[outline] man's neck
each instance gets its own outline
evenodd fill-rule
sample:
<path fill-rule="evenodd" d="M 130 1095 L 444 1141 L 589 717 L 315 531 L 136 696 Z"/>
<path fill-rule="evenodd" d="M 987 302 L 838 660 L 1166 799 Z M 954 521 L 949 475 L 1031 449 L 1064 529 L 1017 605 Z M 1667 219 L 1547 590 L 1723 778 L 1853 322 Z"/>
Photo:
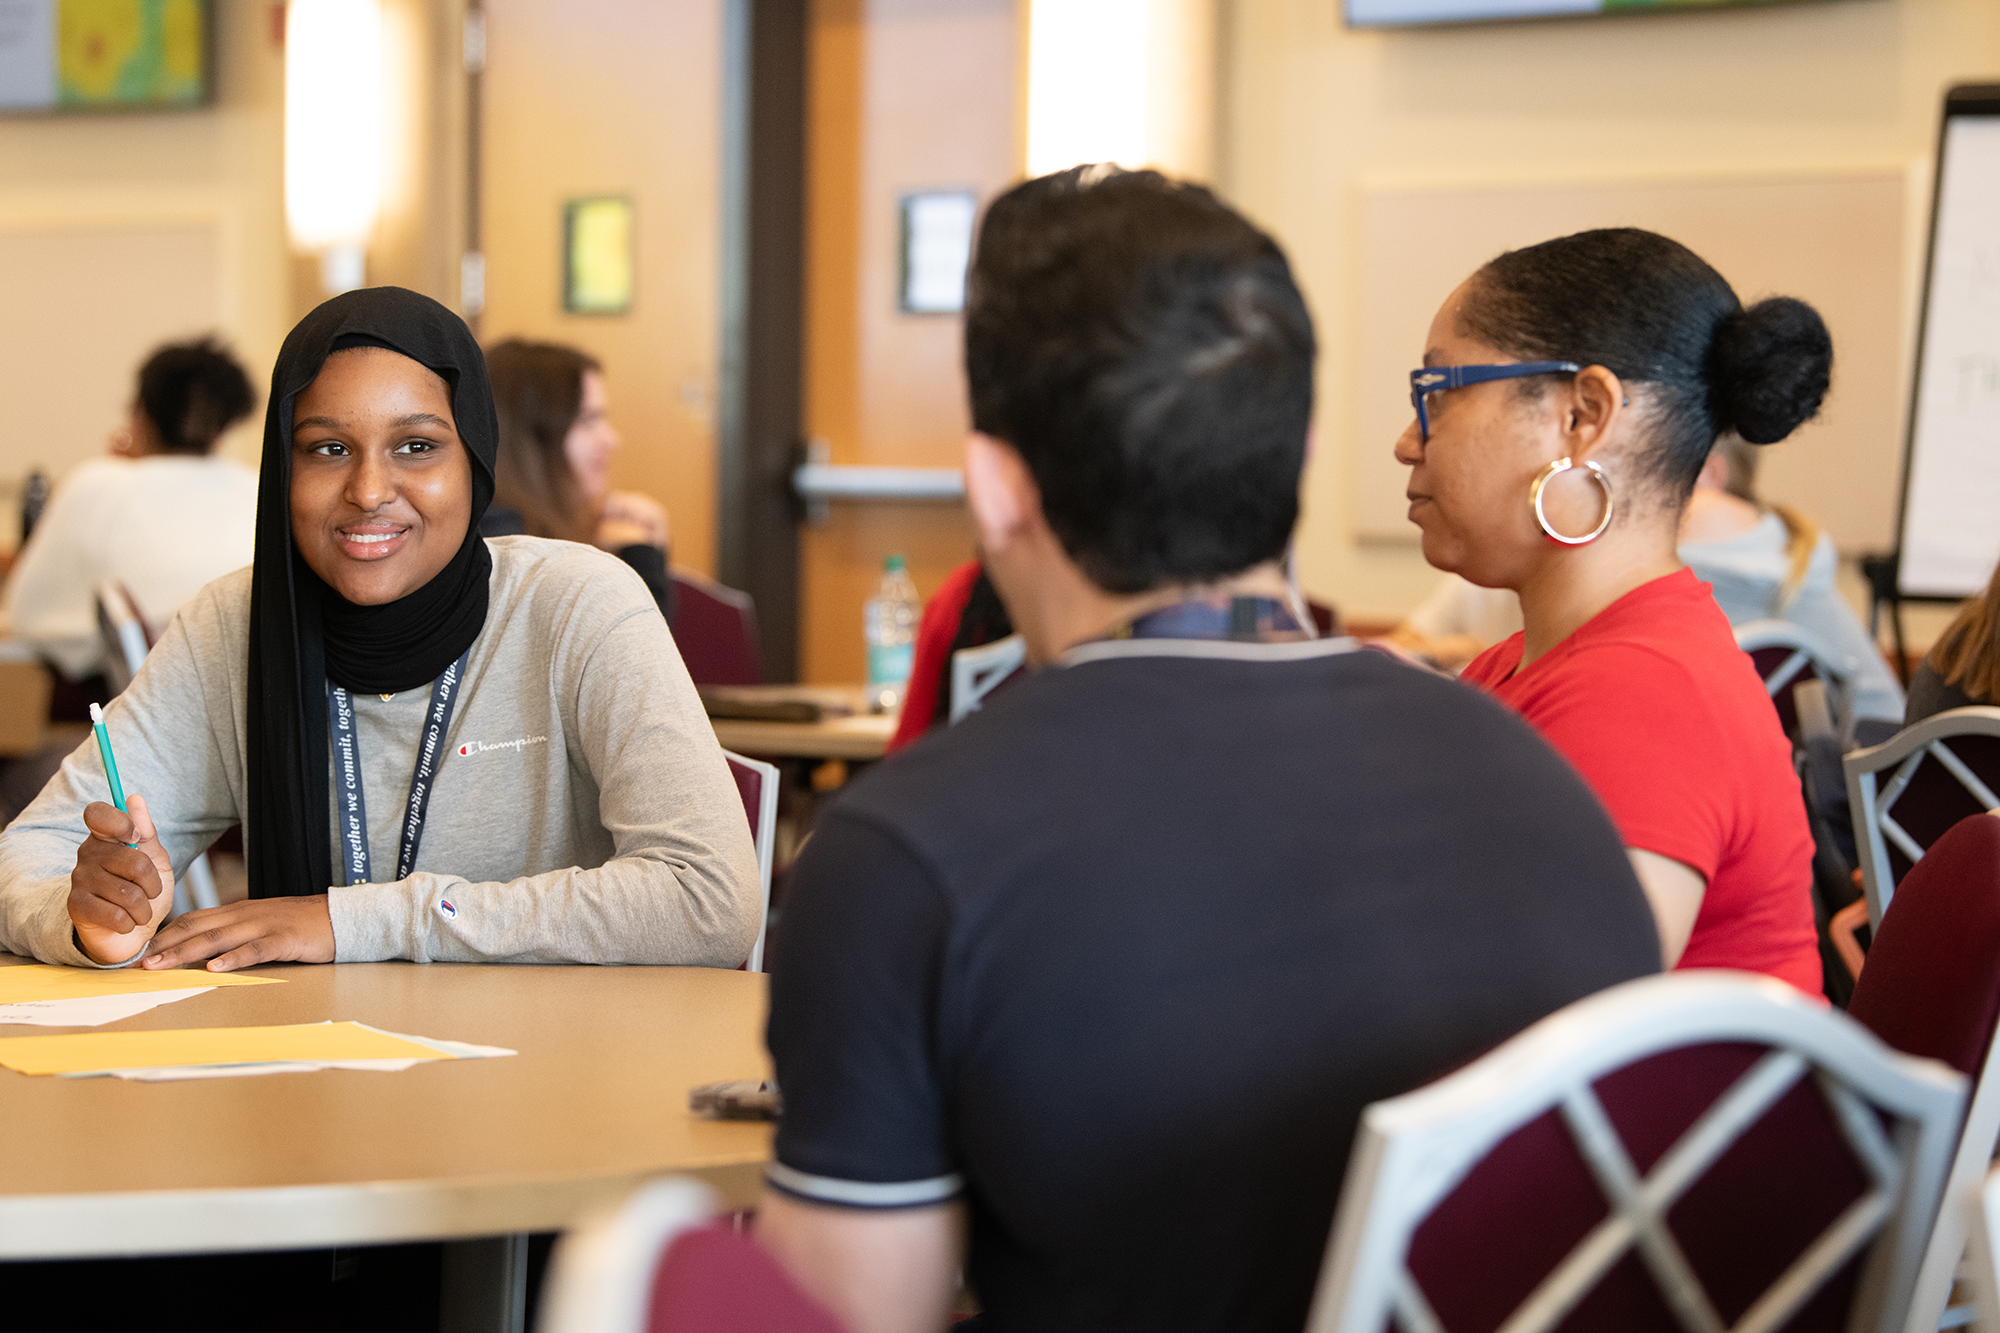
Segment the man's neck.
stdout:
<path fill-rule="evenodd" d="M 1043 585 L 1033 607 L 1015 620 L 1028 643 L 1030 659 L 1039 664 L 1054 660 L 1073 647 L 1105 636 L 1118 627 L 1156 610 L 1190 600 L 1221 597 L 1259 597 L 1285 600 L 1290 590 L 1279 561 L 1269 561 L 1213 583 L 1167 585 L 1137 594 L 1109 594 L 1081 577 L 1061 581 L 1058 586 Z"/>

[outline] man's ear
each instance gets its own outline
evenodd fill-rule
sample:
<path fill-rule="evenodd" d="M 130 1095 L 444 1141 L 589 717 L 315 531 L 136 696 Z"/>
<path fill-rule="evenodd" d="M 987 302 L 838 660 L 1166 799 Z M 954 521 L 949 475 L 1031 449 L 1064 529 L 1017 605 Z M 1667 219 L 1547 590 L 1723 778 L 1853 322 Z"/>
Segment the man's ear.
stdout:
<path fill-rule="evenodd" d="M 1022 457 L 1010 444 L 975 431 L 965 442 L 964 471 L 968 508 L 973 518 L 981 551 L 993 554 L 1006 550 L 1018 537 L 1041 521 L 1039 490 Z"/>

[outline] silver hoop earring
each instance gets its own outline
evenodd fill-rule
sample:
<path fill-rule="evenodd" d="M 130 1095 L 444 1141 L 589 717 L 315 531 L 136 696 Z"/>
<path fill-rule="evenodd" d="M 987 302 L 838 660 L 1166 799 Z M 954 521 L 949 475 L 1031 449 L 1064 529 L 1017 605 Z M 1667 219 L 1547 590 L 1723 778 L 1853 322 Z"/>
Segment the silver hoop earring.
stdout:
<path fill-rule="evenodd" d="M 1574 467 L 1569 457 L 1552 461 L 1531 484 L 1531 502 L 1537 523 L 1548 538 L 1565 546 L 1581 546 L 1592 542 L 1605 532 L 1612 520 L 1614 509 L 1614 492 L 1607 475 L 1595 461 L 1586 460 L 1582 465 L 1602 489 L 1604 497 L 1604 511 L 1598 525 L 1586 535 L 1575 537 L 1564 535 L 1553 528 L 1545 514 L 1543 497 L 1546 484 L 1555 476 Z"/>

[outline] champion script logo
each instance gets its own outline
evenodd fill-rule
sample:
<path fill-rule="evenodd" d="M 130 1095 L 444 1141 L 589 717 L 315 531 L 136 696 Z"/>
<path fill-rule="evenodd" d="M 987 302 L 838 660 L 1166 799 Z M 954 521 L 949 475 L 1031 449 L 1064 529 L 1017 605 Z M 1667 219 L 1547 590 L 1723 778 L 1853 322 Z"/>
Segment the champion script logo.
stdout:
<path fill-rule="evenodd" d="M 519 755 L 526 747 L 548 743 L 547 735 L 535 735 L 494 743 L 474 741 L 460 745 L 456 752 L 460 756 L 469 756 L 494 751 L 512 751 Z"/>

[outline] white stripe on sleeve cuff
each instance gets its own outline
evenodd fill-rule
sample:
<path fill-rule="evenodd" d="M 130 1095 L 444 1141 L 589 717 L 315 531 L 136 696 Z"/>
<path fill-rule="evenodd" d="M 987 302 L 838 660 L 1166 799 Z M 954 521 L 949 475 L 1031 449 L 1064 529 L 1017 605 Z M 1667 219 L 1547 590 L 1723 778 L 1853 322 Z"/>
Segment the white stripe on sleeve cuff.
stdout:
<path fill-rule="evenodd" d="M 809 1200 L 847 1206 L 887 1208 L 913 1207 L 944 1202 L 960 1194 L 964 1186 L 963 1176 L 955 1173 L 924 1180 L 884 1183 L 851 1181 L 806 1173 L 774 1161 L 767 1166 L 767 1179 L 783 1191 Z"/>

